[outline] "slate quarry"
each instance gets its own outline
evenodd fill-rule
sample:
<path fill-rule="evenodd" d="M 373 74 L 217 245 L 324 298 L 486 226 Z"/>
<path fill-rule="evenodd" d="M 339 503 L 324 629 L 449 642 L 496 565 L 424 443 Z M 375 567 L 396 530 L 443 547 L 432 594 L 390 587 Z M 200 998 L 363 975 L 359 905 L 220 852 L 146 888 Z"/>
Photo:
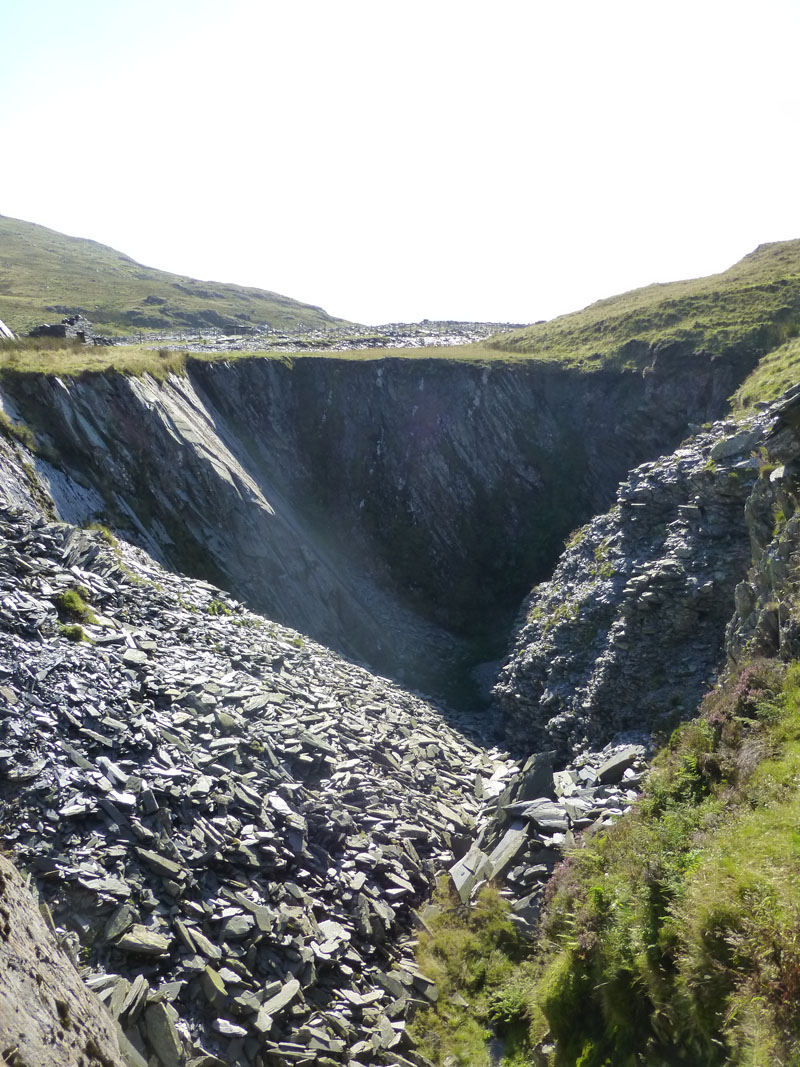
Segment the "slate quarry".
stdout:
<path fill-rule="evenodd" d="M 788 643 L 774 599 L 775 578 L 792 570 L 791 544 L 774 540 L 777 513 L 794 530 L 799 462 L 797 396 L 789 397 L 744 424 L 717 422 L 664 458 L 635 467 L 619 484 L 616 506 L 573 534 L 551 580 L 537 587 L 523 607 L 515 642 L 495 691 L 511 751 L 501 749 L 487 731 L 501 719 L 448 712 L 337 656 L 300 633 L 253 613 L 216 586 L 168 571 L 147 553 L 103 531 L 54 521 L 57 510 L 91 510 L 93 490 L 26 451 L 19 441 L 0 439 L 0 833 L 38 892 L 45 921 L 109 1019 L 128 1067 L 282 1067 L 287 1064 L 426 1065 L 406 1034 L 409 1018 L 439 993 L 414 962 L 415 928 L 425 924 L 425 904 L 437 876 L 446 871 L 465 904 L 488 879 L 500 881 L 522 933 L 534 934 L 547 880 L 568 846 L 624 814 L 637 799 L 655 729 L 689 713 L 729 652 L 752 636 Z M 211 465 L 235 500 L 248 494 L 243 470 L 222 450 Z M 305 609 L 311 615 L 333 588 L 322 582 L 308 586 Z M 0 1027 L 14 1007 L 0 997 Z"/>

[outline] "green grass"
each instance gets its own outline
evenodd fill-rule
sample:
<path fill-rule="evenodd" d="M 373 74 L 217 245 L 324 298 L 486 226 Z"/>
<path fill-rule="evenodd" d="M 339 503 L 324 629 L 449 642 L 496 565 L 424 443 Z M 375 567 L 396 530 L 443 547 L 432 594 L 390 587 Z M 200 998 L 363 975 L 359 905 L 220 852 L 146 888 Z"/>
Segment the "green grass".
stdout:
<path fill-rule="evenodd" d="M 97 621 L 95 616 L 86 601 L 89 595 L 85 588 L 79 586 L 62 591 L 53 598 L 53 602 L 62 621 L 69 622 L 82 622 L 93 623 Z"/>
<path fill-rule="evenodd" d="M 139 376 L 146 373 L 162 380 L 172 373 L 182 374 L 185 368 L 187 357 L 186 352 L 163 349 L 157 350 L 143 345 L 91 346 L 65 341 L 56 341 L 45 339 L 24 339 L 22 340 L 0 342 L 0 376 L 12 374 L 39 375 L 57 374 L 66 378 L 112 370 L 125 374 Z"/>
<path fill-rule="evenodd" d="M 525 359 L 477 345 L 400 349 L 359 349 L 342 351 L 312 350 L 288 354 L 277 351 L 227 351 L 190 353 L 143 344 L 96 347 L 62 341 L 25 339 L 16 341 L 0 342 L 0 376 L 11 374 L 56 374 L 67 378 L 113 370 L 126 375 L 139 376 L 147 373 L 161 381 L 170 374 L 182 374 L 190 362 L 233 362 L 252 359 L 273 359 L 290 365 L 298 360 L 321 358 L 337 360 L 375 362 L 390 359 L 444 360 L 474 364 L 501 363 Z"/>
<path fill-rule="evenodd" d="M 739 671 L 705 699 L 699 717 L 679 728 L 657 757 L 643 797 L 632 814 L 574 849 L 550 880 L 538 941 L 528 952 L 512 933 L 503 901 L 488 889 L 473 912 L 440 895 L 431 934 L 421 937 L 417 961 L 440 987 L 439 1003 L 415 1017 L 412 1032 L 435 1064 L 487 1064 L 486 1037 L 491 1030 L 508 1040 L 509 1063 L 534 1063 L 562 1067 L 768 1067 L 800 1063 L 800 664 L 758 659 Z"/>
<path fill-rule="evenodd" d="M 746 414 L 750 413 L 758 402 L 768 402 L 776 399 L 786 390 L 800 381 L 800 338 L 793 338 L 763 357 L 754 371 L 742 384 L 731 399 L 732 407 L 737 413 Z"/>
<path fill-rule="evenodd" d="M 435 892 L 433 913 L 425 917 L 428 930 L 420 934 L 417 961 L 423 973 L 435 982 L 439 996 L 434 1006 L 416 1015 L 410 1030 L 422 1052 L 436 1064 L 464 1067 L 490 1067 L 489 1043 L 493 1030 L 501 1031 L 508 1040 L 509 1063 L 521 1045 L 527 1046 L 525 1028 L 520 1026 L 520 1012 L 525 1006 L 508 983 L 527 951 L 510 919 L 508 906 L 494 887 L 483 887 L 472 908 L 465 908 L 444 880 Z"/>
<path fill-rule="evenodd" d="M 36 443 L 34 433 L 25 423 L 15 422 L 4 411 L 0 410 L 0 433 L 8 439 L 16 441 L 31 451 L 35 450 Z"/>
<path fill-rule="evenodd" d="M 79 624 L 62 624 L 58 626 L 59 634 L 67 640 L 77 643 L 87 639 L 83 629 Z"/>
<path fill-rule="evenodd" d="M 322 328 L 339 323 L 320 308 L 268 291 L 236 285 L 202 281 L 149 268 L 108 247 L 89 240 L 67 236 L 31 223 L 0 216 L 0 317 L 13 331 L 21 333 L 42 322 L 53 322 L 81 310 L 99 331 L 111 334 L 158 330 L 229 329 L 238 324 L 269 324 L 277 329 Z"/>
<path fill-rule="evenodd" d="M 800 323 L 800 240 L 763 245 L 725 272 L 699 279 L 652 285 L 596 302 L 585 309 L 491 339 L 487 344 L 496 350 L 559 361 L 591 369 L 610 364 L 632 367 L 647 366 L 653 359 L 652 347 L 678 343 L 711 356 L 743 343 L 765 351 L 783 342 Z"/>

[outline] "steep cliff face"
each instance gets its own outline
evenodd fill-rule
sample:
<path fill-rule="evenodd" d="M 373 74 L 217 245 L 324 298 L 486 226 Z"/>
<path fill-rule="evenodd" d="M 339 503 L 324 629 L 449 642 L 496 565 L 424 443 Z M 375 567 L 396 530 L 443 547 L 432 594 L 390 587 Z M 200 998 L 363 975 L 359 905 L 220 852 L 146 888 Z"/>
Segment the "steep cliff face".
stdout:
<path fill-rule="evenodd" d="M 253 606 L 385 672 L 436 691 L 471 664 L 499 653 L 524 589 L 548 573 L 566 532 L 608 504 L 618 481 L 633 464 L 675 446 L 690 425 L 715 414 L 757 355 L 739 349 L 712 361 L 675 345 L 654 351 L 646 373 L 610 369 L 585 375 L 562 365 L 452 360 L 249 359 L 230 364 L 190 362 L 186 375 L 162 383 L 110 374 L 69 380 L 19 375 L 4 382 L 4 403 L 34 428 L 46 454 L 57 457 L 58 472 L 38 460 L 62 517 L 75 520 L 104 515 L 172 567 L 217 581 Z M 681 373 L 691 363 L 691 385 Z"/>
<path fill-rule="evenodd" d="M 796 386 L 770 409 L 773 416 L 762 453 L 762 475 L 746 503 L 745 514 L 750 541 L 752 560 L 746 576 L 735 590 L 735 610 L 727 628 L 725 645 L 728 659 L 735 664 L 750 655 L 777 657 L 787 660 L 800 658 L 800 622 L 798 618 L 800 583 L 800 387 Z"/>

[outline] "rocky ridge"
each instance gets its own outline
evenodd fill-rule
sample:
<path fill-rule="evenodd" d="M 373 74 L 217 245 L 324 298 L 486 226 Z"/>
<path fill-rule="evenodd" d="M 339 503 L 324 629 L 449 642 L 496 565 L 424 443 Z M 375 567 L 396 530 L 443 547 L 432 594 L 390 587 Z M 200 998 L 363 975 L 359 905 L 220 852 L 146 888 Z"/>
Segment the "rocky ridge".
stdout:
<path fill-rule="evenodd" d="M 687 441 L 672 454 L 635 468 L 619 486 L 615 507 L 572 534 L 551 580 L 536 587 L 524 604 L 511 653 L 493 692 L 502 710 L 506 736 L 530 750 L 554 747 L 563 759 L 580 750 L 604 745 L 621 730 L 662 730 L 691 713 L 724 659 L 724 633 L 733 609 L 735 588 L 745 577 L 752 558 L 745 505 L 756 486 L 764 460 L 759 455 L 778 416 L 775 406 L 744 423 L 721 421 Z"/>
<path fill-rule="evenodd" d="M 366 673 L 295 633 L 253 615 L 210 585 L 169 574 L 132 546 L 108 544 L 102 534 L 48 521 L 6 502 L 0 512 L 0 764 L 0 814 L 4 837 L 36 882 L 89 987 L 105 1002 L 134 1050 L 131 1063 L 178 1064 L 417 1063 L 404 1035 L 410 1006 L 437 994 L 413 963 L 412 944 L 401 942 L 437 871 L 450 864 L 480 825 L 482 797 L 502 793 L 516 766 L 500 752 L 488 752 L 424 701 Z M 69 616 L 70 589 L 87 605 L 80 622 Z"/>
<path fill-rule="evenodd" d="M 495 689 L 509 740 L 532 754 L 501 796 L 486 803 L 488 818 L 467 852 L 450 868 L 454 886 L 466 903 L 487 880 L 501 880 L 519 926 L 533 932 L 548 878 L 568 847 L 629 811 L 645 773 L 655 737 L 691 714 L 725 662 L 755 655 L 800 658 L 800 635 L 793 606 L 800 591 L 800 390 L 799 386 L 746 422 L 723 420 L 690 438 L 675 453 L 634 469 L 620 485 L 616 507 L 572 534 L 551 580 L 536 587 L 524 605 L 514 647 Z"/>

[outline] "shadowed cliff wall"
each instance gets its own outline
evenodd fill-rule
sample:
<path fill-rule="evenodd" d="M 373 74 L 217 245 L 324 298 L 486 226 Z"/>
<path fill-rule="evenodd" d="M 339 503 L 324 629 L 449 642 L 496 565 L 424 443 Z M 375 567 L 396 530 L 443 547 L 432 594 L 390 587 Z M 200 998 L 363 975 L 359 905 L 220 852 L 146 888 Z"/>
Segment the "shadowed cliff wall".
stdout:
<path fill-rule="evenodd" d="M 569 531 L 608 504 L 627 469 L 676 445 L 692 425 L 714 416 L 758 355 L 737 349 L 713 361 L 673 345 L 656 351 L 646 372 L 612 369 L 587 374 L 555 364 L 518 361 L 484 363 L 447 359 L 250 359 L 228 364 L 190 361 L 186 375 L 161 383 L 106 373 L 73 380 L 18 375 L 5 381 L 6 396 L 68 477 L 91 490 L 81 510 L 57 473 L 50 478 L 56 503 L 70 520 L 101 514 L 178 569 L 219 582 L 244 601 L 379 670 L 431 691 L 450 691 L 468 666 L 501 652 L 518 605 L 533 582 L 547 576 Z"/>

